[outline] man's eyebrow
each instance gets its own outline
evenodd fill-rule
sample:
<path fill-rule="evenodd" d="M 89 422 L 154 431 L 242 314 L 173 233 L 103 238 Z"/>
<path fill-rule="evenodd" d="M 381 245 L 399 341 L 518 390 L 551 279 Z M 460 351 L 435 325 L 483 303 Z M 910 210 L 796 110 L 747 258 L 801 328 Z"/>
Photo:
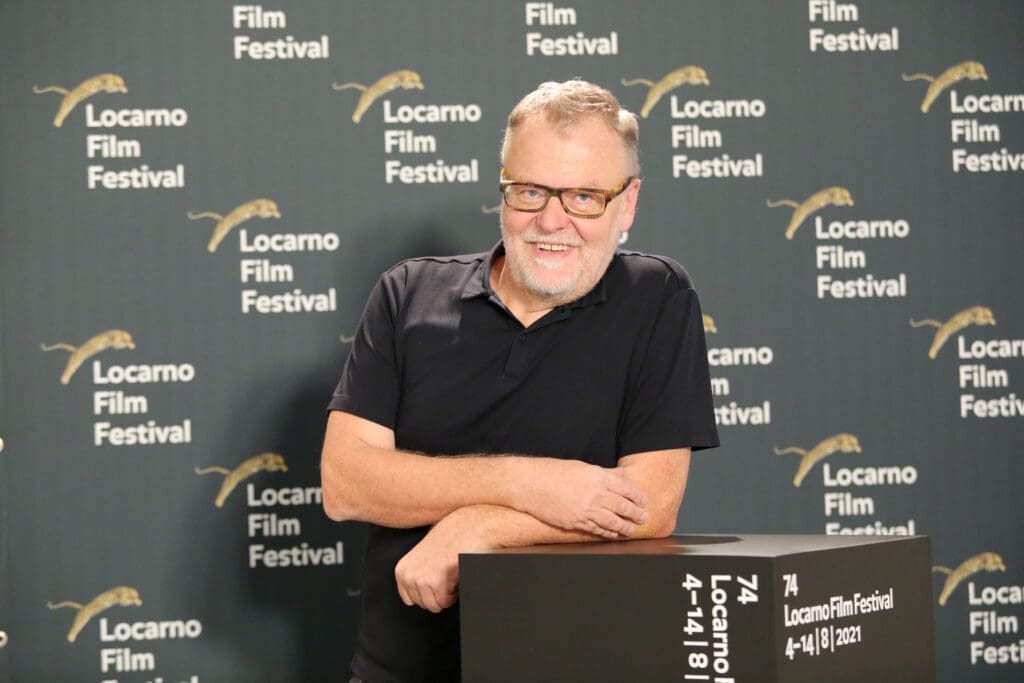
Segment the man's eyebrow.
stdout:
<path fill-rule="evenodd" d="M 598 189 L 604 189 L 598 180 L 590 179 L 582 183 L 562 186 L 560 187 L 538 182 L 530 178 L 530 176 L 512 176 L 512 174 L 508 174 L 508 179 L 516 182 L 525 183 L 550 187 L 557 189 L 579 189 L 583 188 Z"/>

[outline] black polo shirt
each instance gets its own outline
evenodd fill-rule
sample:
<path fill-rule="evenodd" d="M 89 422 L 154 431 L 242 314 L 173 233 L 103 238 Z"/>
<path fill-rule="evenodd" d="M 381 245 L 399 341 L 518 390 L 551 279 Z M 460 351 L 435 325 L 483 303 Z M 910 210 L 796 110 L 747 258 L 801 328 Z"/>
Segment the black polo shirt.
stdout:
<path fill-rule="evenodd" d="M 398 449 L 434 454 L 518 454 L 574 459 L 613 468 L 621 457 L 640 452 L 687 447 L 697 450 L 718 445 L 699 300 L 683 267 L 669 258 L 619 251 L 594 289 L 577 301 L 556 308 L 526 328 L 506 309 L 489 284 L 492 259 L 503 252 L 500 243 L 490 253 L 403 261 L 384 274 L 370 296 L 329 410 L 342 410 L 393 429 Z M 394 529 L 371 525 L 363 570 L 362 618 L 352 672 L 373 683 L 458 680 L 459 659 L 457 605 L 438 614 L 401 604 L 393 575 L 396 564 L 430 529 Z"/>

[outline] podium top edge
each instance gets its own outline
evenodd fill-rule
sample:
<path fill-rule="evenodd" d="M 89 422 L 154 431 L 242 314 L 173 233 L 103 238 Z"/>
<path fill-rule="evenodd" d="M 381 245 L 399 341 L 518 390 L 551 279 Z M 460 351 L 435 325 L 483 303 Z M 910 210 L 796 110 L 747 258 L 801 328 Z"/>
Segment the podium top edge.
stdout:
<path fill-rule="evenodd" d="M 666 538 L 605 542 L 538 545 L 502 549 L 479 553 L 462 553 L 470 555 L 635 555 L 699 556 L 731 556 L 775 558 L 804 553 L 896 543 L 929 543 L 928 536 L 862 536 L 840 535 L 710 534 L 670 535 Z"/>

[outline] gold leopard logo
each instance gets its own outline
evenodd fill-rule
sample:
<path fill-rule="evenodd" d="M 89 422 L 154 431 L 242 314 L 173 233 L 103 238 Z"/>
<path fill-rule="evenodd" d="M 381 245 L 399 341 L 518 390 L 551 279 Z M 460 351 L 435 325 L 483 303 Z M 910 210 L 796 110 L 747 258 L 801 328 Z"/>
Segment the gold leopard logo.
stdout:
<path fill-rule="evenodd" d="M 248 459 L 243 462 L 233 470 L 222 467 L 214 466 L 203 469 L 196 467 L 194 470 L 197 475 L 202 475 L 214 472 L 225 476 L 215 501 L 215 506 L 222 507 L 226 499 L 240 482 L 262 471 L 277 471 L 288 472 L 284 458 L 280 454 L 265 452 Z"/>
<path fill-rule="evenodd" d="M 275 202 L 265 198 L 257 198 L 242 204 L 234 209 L 226 215 L 222 215 L 212 212 L 194 213 L 190 211 L 187 215 L 190 220 L 196 220 L 202 218 L 212 218 L 218 221 L 206 249 L 212 254 L 230 230 L 241 223 L 256 217 L 263 218 L 275 218 L 280 219 L 281 215 Z"/>
<path fill-rule="evenodd" d="M 1000 555 L 993 552 L 983 552 L 967 559 L 954 570 L 943 566 L 932 566 L 932 572 L 946 574 L 947 576 L 938 600 L 939 606 L 945 606 L 950 595 L 963 580 L 981 571 L 993 572 L 997 571 L 1004 572 L 1006 568 Z"/>
<path fill-rule="evenodd" d="M 908 75 L 901 74 L 902 79 L 906 82 L 917 80 L 926 80 L 930 82 L 920 108 L 921 113 L 927 113 L 931 105 L 943 90 L 955 83 L 965 79 L 972 80 L 989 80 L 983 64 L 973 61 L 965 61 L 949 68 L 937 77 L 922 73 Z"/>
<path fill-rule="evenodd" d="M 711 85 L 706 72 L 702 67 L 690 65 L 682 67 L 671 72 L 666 75 L 656 83 L 648 79 L 640 78 L 630 80 L 624 79 L 620 80 L 623 86 L 630 86 L 638 84 L 645 85 L 649 88 L 648 93 L 640 113 L 641 117 L 647 118 L 650 112 L 662 97 L 670 91 L 685 84 L 694 85 Z"/>
<path fill-rule="evenodd" d="M 713 319 L 710 315 L 706 314 L 702 314 L 703 329 L 705 333 L 717 333 L 717 328 Z"/>
<path fill-rule="evenodd" d="M 59 349 L 69 351 L 70 355 L 60 380 L 61 384 L 67 385 L 75 372 L 88 358 L 102 351 L 109 349 L 136 349 L 130 334 L 124 330 L 112 329 L 96 335 L 78 347 L 65 343 L 58 343 L 50 345 L 41 344 L 41 349 L 46 352 Z"/>
<path fill-rule="evenodd" d="M 811 214 L 827 206 L 853 206 L 854 202 L 849 191 L 843 187 L 833 186 L 822 190 L 814 194 L 801 203 L 788 199 L 784 199 L 776 201 L 768 200 L 766 205 L 771 208 L 785 205 L 795 209 L 785 233 L 786 239 L 791 239 L 804 220 Z"/>
<path fill-rule="evenodd" d="M 933 326 L 937 328 L 934 338 L 928 353 L 929 358 L 935 359 L 939 351 L 951 335 L 972 324 L 981 326 L 988 325 L 997 325 L 993 312 L 989 308 L 981 306 L 973 306 L 957 313 L 944 323 L 933 319 L 927 319 L 916 321 L 912 319 L 909 322 L 911 327 Z"/>
<path fill-rule="evenodd" d="M 74 608 L 78 610 L 70 630 L 67 635 L 68 642 L 74 642 L 78 635 L 92 617 L 114 606 L 141 606 L 142 602 L 136 589 L 124 586 L 113 588 L 102 593 L 86 604 L 70 601 L 56 603 L 48 602 L 47 607 L 52 610 L 68 607 Z"/>
<path fill-rule="evenodd" d="M 33 86 L 33 91 L 37 94 L 56 92 L 64 96 L 53 122 L 54 127 L 61 127 L 65 119 L 74 107 L 83 100 L 101 92 L 116 93 L 126 93 L 127 89 L 121 76 L 109 73 L 104 73 L 89 78 L 71 90 L 58 86 L 49 86 L 43 87 Z"/>
<path fill-rule="evenodd" d="M 793 485 L 798 488 L 806 476 L 815 464 L 832 454 L 837 452 L 846 453 L 861 453 L 861 447 L 858 440 L 854 435 L 846 433 L 840 433 L 829 437 L 820 442 L 809 451 L 798 447 L 789 447 L 782 449 L 776 447 L 774 451 L 776 455 L 796 454 L 803 456 L 793 480 Z"/>
<path fill-rule="evenodd" d="M 422 90 L 424 86 L 419 75 L 415 72 L 410 70 L 397 70 L 382 77 L 370 86 L 352 82 L 340 84 L 332 82 L 332 89 L 338 91 L 346 89 L 356 89 L 362 92 L 352 117 L 353 122 L 358 124 L 364 114 L 376 99 L 385 94 L 399 88 L 406 89 L 417 89 Z"/>

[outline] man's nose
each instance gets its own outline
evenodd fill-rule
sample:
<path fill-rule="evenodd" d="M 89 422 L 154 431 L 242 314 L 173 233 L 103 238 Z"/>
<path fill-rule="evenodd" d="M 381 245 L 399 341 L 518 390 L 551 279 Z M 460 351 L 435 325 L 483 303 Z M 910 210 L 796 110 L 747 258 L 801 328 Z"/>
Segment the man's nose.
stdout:
<path fill-rule="evenodd" d="M 537 222 L 538 226 L 545 230 L 554 231 L 567 227 L 571 225 L 571 217 L 566 213 L 559 197 L 551 196 L 548 201 L 545 207 L 538 216 Z"/>

